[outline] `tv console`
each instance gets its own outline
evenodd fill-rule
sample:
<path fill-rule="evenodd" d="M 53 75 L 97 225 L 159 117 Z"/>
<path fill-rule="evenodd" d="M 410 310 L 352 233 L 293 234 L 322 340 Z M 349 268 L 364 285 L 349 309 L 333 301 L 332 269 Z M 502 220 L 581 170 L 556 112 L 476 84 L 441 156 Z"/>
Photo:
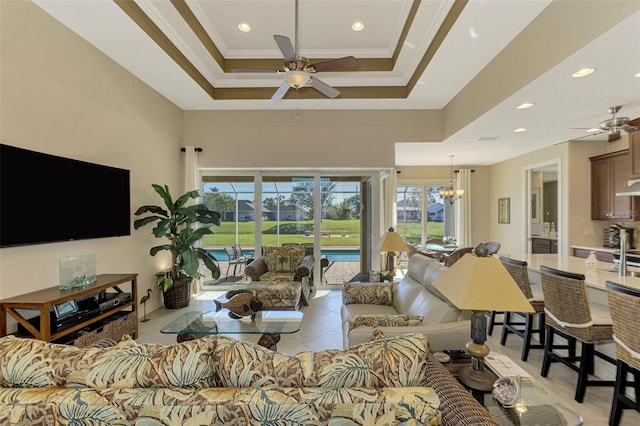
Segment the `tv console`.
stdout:
<path fill-rule="evenodd" d="M 121 322 L 123 317 L 130 319 L 127 323 L 132 325 L 127 331 L 133 338 L 137 338 L 138 332 L 137 305 L 137 274 L 99 274 L 95 283 L 87 286 L 63 290 L 56 286 L 6 299 L 0 301 L 0 337 L 7 335 L 7 315 L 13 317 L 18 323 L 21 329 L 26 330 L 30 336 L 47 342 L 63 340 L 77 334 L 84 329 L 94 329 L 99 325 L 101 330 L 111 323 Z M 56 331 L 56 327 L 51 327 L 51 313 L 55 308 L 77 300 L 81 300 L 108 289 L 114 289 L 116 293 L 125 294 L 118 286 L 129 283 L 130 287 L 130 296 L 123 298 L 124 302 L 115 304 L 102 311 L 97 311 L 94 315 L 84 316 L 73 324 Z M 27 320 L 20 311 L 23 310 L 39 313 L 39 321 Z"/>

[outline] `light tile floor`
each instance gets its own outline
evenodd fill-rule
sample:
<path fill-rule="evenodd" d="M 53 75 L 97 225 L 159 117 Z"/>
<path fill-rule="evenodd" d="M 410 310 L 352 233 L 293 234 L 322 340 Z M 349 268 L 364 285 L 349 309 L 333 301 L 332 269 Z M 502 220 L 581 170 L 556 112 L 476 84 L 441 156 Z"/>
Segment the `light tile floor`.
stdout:
<path fill-rule="evenodd" d="M 510 336 L 505 347 L 498 344 L 501 328 L 497 326 L 487 342 L 493 350 L 509 356 L 535 377 L 546 387 L 583 416 L 585 426 L 607 426 L 612 394 L 612 388 L 588 387 L 584 403 L 580 404 L 573 399 L 577 374 L 571 370 L 559 364 L 552 365 L 548 378 L 541 378 L 540 373 L 542 350 L 531 350 L 528 362 L 521 362 L 519 358 L 522 340 L 516 336 Z M 305 350 L 342 349 L 342 337 L 340 323 L 341 292 L 338 285 L 323 286 L 314 291 L 309 305 L 301 309 L 304 314 L 303 325 L 298 333 L 283 335 L 277 350 L 291 355 Z M 176 310 L 159 309 L 148 314 L 149 322 L 140 322 L 138 342 L 147 343 L 175 344 L 176 335 L 163 335 L 158 330 L 173 318 L 188 310 L 206 310 L 215 308 L 212 300 L 223 292 L 207 291 L 193 298 L 191 305 L 187 308 Z M 621 426 L 640 425 L 640 414 L 632 410 L 625 410 Z M 256 341 L 258 337 L 254 336 L 247 340 Z"/>

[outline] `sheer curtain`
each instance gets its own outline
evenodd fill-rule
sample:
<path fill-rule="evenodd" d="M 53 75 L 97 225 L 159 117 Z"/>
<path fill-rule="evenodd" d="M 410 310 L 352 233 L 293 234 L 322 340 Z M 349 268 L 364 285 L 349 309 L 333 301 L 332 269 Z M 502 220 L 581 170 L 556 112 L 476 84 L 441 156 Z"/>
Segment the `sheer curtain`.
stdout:
<path fill-rule="evenodd" d="M 184 147 L 185 151 L 184 162 L 185 167 L 184 168 L 184 185 L 185 193 L 189 191 L 195 190 L 199 190 L 198 162 L 198 153 L 199 149 L 193 146 L 188 146 Z"/>
<path fill-rule="evenodd" d="M 380 192 L 381 196 L 380 215 L 378 234 L 375 241 L 371 245 L 373 251 L 372 256 L 376 256 L 376 251 L 379 261 L 379 270 L 384 270 L 386 263 L 386 256 L 380 252 L 383 237 L 390 227 L 396 227 L 396 184 L 397 186 L 396 169 L 391 169 L 388 174 L 382 177 L 381 181 Z M 377 265 L 370 265 L 374 267 Z"/>
<path fill-rule="evenodd" d="M 199 186 L 200 182 L 198 170 L 198 156 L 199 148 L 192 146 L 186 146 L 183 148 L 185 153 L 184 158 L 184 193 L 194 190 L 199 190 Z M 192 289 L 192 294 L 200 294 L 200 281 L 194 278 Z M 196 200 L 190 200 L 187 204 L 194 204 L 200 202 L 200 199 Z"/>
<path fill-rule="evenodd" d="M 468 247 L 473 245 L 471 219 L 471 203 L 472 191 L 471 178 L 472 172 L 468 169 L 459 169 L 456 188 L 464 190 L 464 196 L 456 201 L 457 205 L 455 210 L 456 216 L 456 229 L 457 245 L 460 247 Z"/>

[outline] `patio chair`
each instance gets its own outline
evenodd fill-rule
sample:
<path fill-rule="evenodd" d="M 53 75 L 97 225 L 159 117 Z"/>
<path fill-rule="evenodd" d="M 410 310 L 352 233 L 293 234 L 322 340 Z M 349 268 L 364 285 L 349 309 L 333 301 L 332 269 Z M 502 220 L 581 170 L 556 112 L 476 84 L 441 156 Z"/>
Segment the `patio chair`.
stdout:
<path fill-rule="evenodd" d="M 226 273 L 225 278 L 228 278 L 230 268 L 233 264 L 234 269 L 233 270 L 233 276 L 236 276 L 236 272 L 239 265 L 241 272 L 246 263 L 246 257 L 243 255 L 238 253 L 234 246 L 225 246 L 224 250 L 229 259 Z"/>

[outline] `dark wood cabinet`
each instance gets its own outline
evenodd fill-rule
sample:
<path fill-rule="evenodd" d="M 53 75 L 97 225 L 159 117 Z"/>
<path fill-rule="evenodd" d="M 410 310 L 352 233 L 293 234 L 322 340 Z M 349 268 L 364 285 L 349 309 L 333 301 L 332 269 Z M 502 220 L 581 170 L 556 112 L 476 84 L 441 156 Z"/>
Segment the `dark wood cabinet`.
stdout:
<path fill-rule="evenodd" d="M 631 163 L 629 150 L 623 150 L 590 158 L 591 164 L 591 220 L 639 220 L 637 208 L 640 204 L 636 196 L 616 196 L 615 194 L 626 189 L 631 175 Z"/>
<path fill-rule="evenodd" d="M 531 241 L 532 241 L 532 254 L 552 254 L 557 253 L 557 240 L 550 239 L 544 238 L 539 238 L 533 237 Z"/>
<path fill-rule="evenodd" d="M 606 262 L 613 263 L 614 259 L 613 253 L 609 252 L 603 252 L 595 250 L 591 250 L 582 248 L 573 248 L 573 255 L 576 257 L 584 258 L 586 259 L 592 251 L 594 251 L 598 260 Z"/>

